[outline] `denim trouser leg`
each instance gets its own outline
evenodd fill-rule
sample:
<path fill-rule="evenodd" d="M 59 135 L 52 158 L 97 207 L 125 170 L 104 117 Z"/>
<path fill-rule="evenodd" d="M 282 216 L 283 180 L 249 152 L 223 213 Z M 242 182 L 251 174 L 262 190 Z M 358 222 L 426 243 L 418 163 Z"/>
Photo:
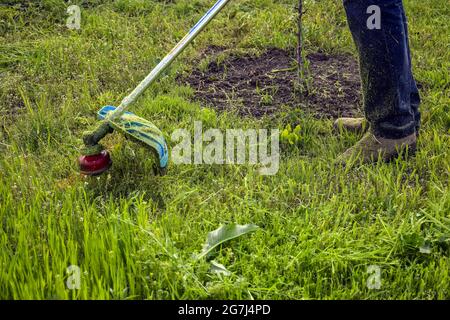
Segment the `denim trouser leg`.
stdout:
<path fill-rule="evenodd" d="M 411 56 L 410 52 L 410 48 L 408 44 L 408 56 L 409 62 L 411 91 L 410 98 L 410 102 L 412 110 L 414 114 L 414 118 L 415 122 L 416 132 L 419 132 L 421 121 L 421 116 L 419 108 L 421 103 L 421 100 L 419 91 L 414 77 L 412 73 Z M 402 10 L 402 14 L 404 25 L 405 30 L 408 43 L 409 44 L 409 38 L 407 18 L 405 14 L 404 10 Z"/>
<path fill-rule="evenodd" d="M 361 75 L 363 87 L 365 114 L 371 125 L 375 135 L 380 137 L 393 139 L 402 138 L 414 133 L 420 122 L 420 114 L 418 110 L 420 99 L 416 84 L 412 74 L 406 18 L 401 0 L 343 0 L 351 32 L 359 52 Z M 367 10 L 371 5 L 377 5 L 381 10 L 381 29 L 369 29 L 367 22 L 372 13 Z"/>

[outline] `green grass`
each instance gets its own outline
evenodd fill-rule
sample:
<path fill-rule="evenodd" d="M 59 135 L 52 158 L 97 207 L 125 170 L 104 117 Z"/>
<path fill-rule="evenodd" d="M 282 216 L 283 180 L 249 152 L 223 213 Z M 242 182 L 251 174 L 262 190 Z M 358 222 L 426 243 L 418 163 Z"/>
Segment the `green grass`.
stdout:
<path fill-rule="evenodd" d="M 149 153 L 114 133 L 105 140 L 112 153 L 114 165 L 109 174 L 93 179 L 81 178 L 77 172 L 76 159 L 80 152 L 82 131 L 95 126 L 95 110 L 106 104 L 116 104 L 184 34 L 213 2 L 208 0 L 153 1 L 133 0 L 101 1 L 82 1 L 82 29 L 70 32 L 65 26 L 65 2 L 57 0 L 46 0 L 39 6 L 24 7 L 16 0 L 8 6 L 0 6 L 0 299 L 327 299 L 450 299 L 450 198 L 449 194 L 450 96 L 449 8 L 445 0 L 404 1 L 410 21 L 411 42 L 415 75 L 423 87 L 423 125 L 417 155 L 409 160 L 399 159 L 391 163 L 347 169 L 333 167 L 333 159 L 360 138 L 353 134 L 333 135 L 330 120 L 314 119 L 299 108 L 261 119 L 242 118 L 232 113 L 217 113 L 191 102 L 192 89 L 175 85 L 176 76 L 192 69 L 192 62 L 207 45 L 227 46 L 238 52 L 261 52 L 268 47 L 293 48 L 295 44 L 294 0 L 235 0 L 180 58 L 161 81 L 150 89 L 132 110 L 153 121 L 169 136 L 177 128 L 192 129 L 194 120 L 204 120 L 204 126 L 220 128 L 280 128 L 300 124 L 300 141 L 295 145 L 283 145 L 279 174 L 263 178 L 252 166 L 172 166 L 165 177 L 153 177 Z M 340 0 L 306 1 L 305 40 L 308 51 L 355 52 Z M 213 258 L 233 273 L 228 277 L 211 274 L 208 260 L 194 260 L 193 255 L 200 252 L 208 232 L 226 223 L 254 223 L 261 227 L 258 231 L 222 245 Z M 381 266 L 382 285 L 379 290 L 369 290 L 366 285 L 369 265 Z M 67 290 L 67 269 L 71 264 L 81 267 L 81 289 Z M 430 246 L 431 252 L 425 253 L 419 249 Z"/>

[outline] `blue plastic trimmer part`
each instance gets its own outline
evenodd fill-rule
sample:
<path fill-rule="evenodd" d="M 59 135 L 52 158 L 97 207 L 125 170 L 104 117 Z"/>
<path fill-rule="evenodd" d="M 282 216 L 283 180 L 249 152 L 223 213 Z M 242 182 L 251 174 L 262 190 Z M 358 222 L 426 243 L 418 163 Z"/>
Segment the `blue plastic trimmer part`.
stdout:
<path fill-rule="evenodd" d="M 169 156 L 166 141 L 162 133 L 153 123 L 130 112 L 124 112 L 121 117 L 115 120 L 107 120 L 113 129 L 122 133 L 136 142 L 138 142 L 149 148 L 155 155 L 160 170 L 164 170 L 167 168 Z M 116 107 L 110 106 L 106 106 L 97 112 L 100 120 L 104 120 L 108 118 L 108 115 L 116 110 Z"/>

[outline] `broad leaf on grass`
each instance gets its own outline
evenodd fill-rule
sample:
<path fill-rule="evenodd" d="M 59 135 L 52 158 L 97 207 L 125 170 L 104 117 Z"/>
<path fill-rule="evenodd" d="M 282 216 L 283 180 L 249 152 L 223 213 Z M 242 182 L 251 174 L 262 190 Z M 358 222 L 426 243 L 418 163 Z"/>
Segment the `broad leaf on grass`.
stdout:
<path fill-rule="evenodd" d="M 225 242 L 230 240 L 252 232 L 256 231 L 259 227 L 253 224 L 242 225 L 234 224 L 224 225 L 213 231 L 208 234 L 207 239 L 202 251 L 197 257 L 199 259 L 203 258 L 211 252 L 215 248 Z"/>
<path fill-rule="evenodd" d="M 232 273 L 228 270 L 227 270 L 225 266 L 213 260 L 212 262 L 211 260 L 211 267 L 210 272 L 216 274 L 218 274 L 226 276 L 230 276 L 231 274 Z"/>

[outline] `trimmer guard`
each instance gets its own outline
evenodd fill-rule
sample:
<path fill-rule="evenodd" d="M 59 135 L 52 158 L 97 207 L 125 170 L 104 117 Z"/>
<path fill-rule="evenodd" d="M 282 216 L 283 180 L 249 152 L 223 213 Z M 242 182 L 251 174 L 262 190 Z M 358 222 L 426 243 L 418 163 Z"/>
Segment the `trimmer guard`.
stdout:
<path fill-rule="evenodd" d="M 149 147 L 156 157 L 160 172 L 164 172 L 168 165 L 168 148 L 164 137 L 161 131 L 153 124 L 149 121 L 138 116 L 130 112 L 125 112 L 121 117 L 116 120 L 110 121 L 109 122 L 112 128 L 121 132 L 133 140 L 144 145 L 144 146 Z M 106 119 L 109 113 L 113 112 L 117 108 L 113 106 L 106 106 L 98 111 L 98 117 L 102 120 Z"/>

